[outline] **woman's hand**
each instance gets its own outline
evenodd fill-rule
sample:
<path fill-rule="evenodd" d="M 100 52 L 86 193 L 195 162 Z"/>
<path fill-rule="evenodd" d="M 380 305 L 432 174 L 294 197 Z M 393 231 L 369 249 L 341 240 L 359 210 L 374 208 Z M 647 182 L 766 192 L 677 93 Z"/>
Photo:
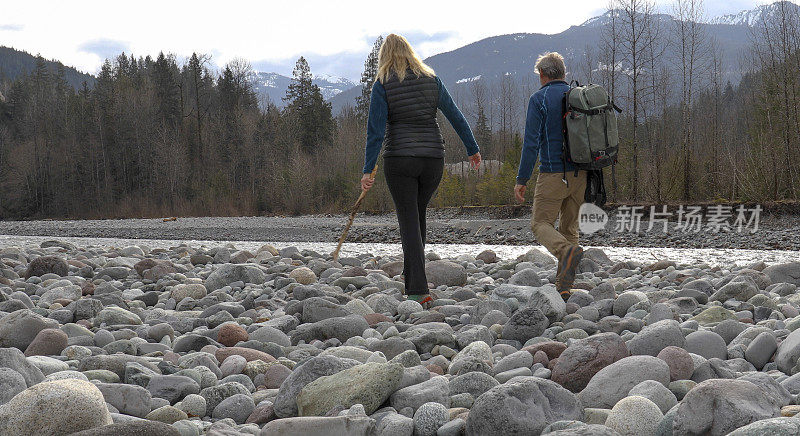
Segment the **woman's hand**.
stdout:
<path fill-rule="evenodd" d="M 480 152 L 479 152 L 469 156 L 469 160 L 470 160 L 472 168 L 476 170 L 478 169 L 481 163 L 482 159 Z"/>
<path fill-rule="evenodd" d="M 514 186 L 514 192 L 516 200 L 521 203 L 524 203 L 525 199 L 526 185 L 522 185 L 518 184 Z"/>
<path fill-rule="evenodd" d="M 373 186 L 374 182 L 374 178 L 372 178 L 370 173 L 365 173 L 362 177 L 360 182 L 361 184 L 362 191 L 367 191 Z"/>

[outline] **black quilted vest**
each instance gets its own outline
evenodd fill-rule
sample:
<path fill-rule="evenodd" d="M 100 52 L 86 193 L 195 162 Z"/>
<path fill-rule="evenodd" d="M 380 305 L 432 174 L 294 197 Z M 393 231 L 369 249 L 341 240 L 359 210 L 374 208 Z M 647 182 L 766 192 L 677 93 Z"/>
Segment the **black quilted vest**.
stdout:
<path fill-rule="evenodd" d="M 435 77 L 418 76 L 409 71 L 401 83 L 394 74 L 383 84 L 386 94 L 388 109 L 387 127 L 384 142 L 384 157 L 421 157 L 444 158 L 444 141 L 437 122 L 437 114 L 439 95 L 438 87 Z"/>

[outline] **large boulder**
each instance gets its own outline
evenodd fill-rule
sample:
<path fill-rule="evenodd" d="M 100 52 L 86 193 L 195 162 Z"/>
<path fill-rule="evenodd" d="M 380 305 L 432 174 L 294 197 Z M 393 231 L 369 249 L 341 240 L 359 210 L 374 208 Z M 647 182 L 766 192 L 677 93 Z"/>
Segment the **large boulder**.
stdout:
<path fill-rule="evenodd" d="M 30 344 L 41 330 L 49 328 L 57 329 L 60 324 L 56 321 L 51 319 L 45 318 L 29 309 L 20 309 L 0 318 L 0 347 L 14 347 L 24 351 Z"/>
<path fill-rule="evenodd" d="M 0 434 L 7 436 L 17 436 L 67 434 L 113 423 L 103 396 L 98 387 L 87 381 L 76 379 L 65 379 L 48 382 L 42 382 L 21 392 L 0 408 Z"/>
<path fill-rule="evenodd" d="M 654 435 L 664 415 L 657 405 L 645 397 L 634 395 L 622 399 L 612 408 L 605 423 L 606 426 L 616 431 L 621 435 L 626 436 Z"/>
<path fill-rule="evenodd" d="M 24 274 L 24 278 L 27 279 L 34 276 L 39 277 L 49 273 L 64 277 L 68 275 L 69 267 L 65 260 L 56 256 L 41 256 L 31 261 L 28 266 Z"/>
<path fill-rule="evenodd" d="M 24 377 L 19 373 L 9 368 L 0 367 L 0 406 L 11 400 L 14 396 L 28 388 Z"/>
<path fill-rule="evenodd" d="M 387 400 L 399 384 L 403 374 L 403 366 L 397 363 L 376 363 L 372 362 L 353 367 L 328 376 L 321 377 L 306 385 L 301 391 L 296 400 L 300 416 L 324 416 L 328 411 L 337 406 L 348 408 L 356 404 L 363 404 L 366 414 L 370 415 Z"/>
<path fill-rule="evenodd" d="M 360 336 L 369 326 L 363 315 L 349 315 L 348 316 L 338 317 L 325 319 L 314 323 L 300 325 L 292 332 L 291 339 L 295 344 L 302 340 L 309 342 L 315 339 L 325 340 L 335 338 L 343 342 L 354 336 Z"/>
<path fill-rule="evenodd" d="M 128 415 L 143 418 L 150 412 L 150 405 L 152 397 L 149 391 L 140 386 L 120 383 L 97 383 L 96 386 L 101 391 L 106 402 L 112 405 L 122 413 Z"/>
<path fill-rule="evenodd" d="M 154 398 L 159 398 L 166 399 L 170 404 L 174 404 L 188 395 L 193 394 L 198 394 L 200 390 L 199 383 L 193 379 L 187 376 L 177 375 L 155 375 L 150 378 L 146 388 Z"/>
<path fill-rule="evenodd" d="M 800 262 L 790 262 L 788 263 L 769 266 L 763 270 L 764 274 L 769 277 L 772 283 L 789 283 L 800 287 Z"/>
<path fill-rule="evenodd" d="M 442 285 L 449 286 L 464 286 L 467 282 L 467 273 L 464 267 L 456 263 L 445 260 L 436 260 L 426 264 L 425 269 L 427 279 L 429 283 L 433 283 L 437 287 Z"/>
<path fill-rule="evenodd" d="M 535 307 L 542 311 L 551 323 L 559 321 L 566 315 L 566 304 L 556 289 L 554 285 L 548 284 L 544 286 L 533 288 L 528 301 L 528 307 Z"/>
<path fill-rule="evenodd" d="M 755 384 L 742 380 L 720 379 L 710 379 L 699 384 L 689 391 L 679 405 L 674 416 L 673 427 L 674 434 L 687 435 L 699 435 L 720 436 L 725 435 L 739 428 L 757 421 L 780 416 L 780 407 L 776 406 Z"/>
<path fill-rule="evenodd" d="M 47 328 L 40 331 L 25 351 L 25 356 L 58 356 L 67 347 L 68 341 L 68 335 L 59 329 L 51 329 Z"/>
<path fill-rule="evenodd" d="M 666 362 L 655 357 L 642 355 L 626 357 L 603 368 L 590 380 L 586 387 L 577 395 L 584 407 L 611 409 L 619 400 L 625 397 L 631 389 L 640 383 L 647 380 L 654 380 L 666 386 L 670 383 L 670 369 Z"/>
<path fill-rule="evenodd" d="M 111 424 L 86 430 L 71 434 L 70 436 L 180 436 L 181 432 L 175 427 L 166 423 L 149 420 L 135 419 L 130 420 L 124 420 Z"/>
<path fill-rule="evenodd" d="M 287 378 L 282 383 L 274 402 L 274 413 L 280 418 L 295 417 L 298 413 L 296 398 L 303 388 L 308 384 L 321 377 L 331 375 L 341 371 L 361 364 L 361 362 L 351 359 L 343 359 L 330 355 L 314 357 L 297 366 Z"/>
<path fill-rule="evenodd" d="M 630 355 L 624 341 L 615 333 L 608 332 L 595 335 L 575 341 L 561 353 L 552 369 L 551 379 L 573 392 L 579 392 L 584 389 L 594 375 L 607 366 Z"/>
<path fill-rule="evenodd" d="M 740 428 L 728 434 L 728 436 L 760 436 L 764 435 L 775 436 L 795 436 L 800 434 L 800 420 L 795 417 L 781 417 L 757 421 L 753 423 Z"/>
<path fill-rule="evenodd" d="M 775 354 L 775 361 L 778 367 L 778 369 L 786 374 L 792 374 L 792 368 L 794 368 L 800 355 L 800 329 L 796 329 L 787 336 L 779 345 Z"/>
<path fill-rule="evenodd" d="M 450 403 L 449 388 L 448 380 L 442 376 L 435 376 L 426 381 L 399 389 L 390 396 L 390 405 L 399 411 L 406 407 L 410 407 L 415 410 L 425 403 L 432 402 L 437 402 L 449 407 Z"/>
<path fill-rule="evenodd" d="M 243 384 L 236 382 L 227 382 L 216 385 L 207 387 L 201 390 L 199 395 L 206 400 L 207 409 L 206 407 L 207 414 L 209 414 L 221 403 L 228 398 L 238 394 L 250 395 L 249 391 Z"/>
<path fill-rule="evenodd" d="M 627 344 L 630 351 L 631 355 L 642 355 L 657 356 L 660 351 L 669 346 L 683 347 L 685 339 L 678 323 L 674 320 L 662 320 L 650 325 L 646 326 L 632 339 Z"/>
<path fill-rule="evenodd" d="M 205 282 L 205 286 L 208 292 L 212 292 L 234 282 L 241 281 L 245 283 L 262 284 L 266 279 L 266 275 L 261 269 L 254 265 L 240 264 L 224 264 L 209 275 Z"/>
<path fill-rule="evenodd" d="M 574 394 L 552 381 L 536 377 L 517 377 L 504 384 L 494 387 L 476 399 L 467 419 L 466 428 L 467 435 L 540 434 L 546 426 L 556 421 L 569 420 L 580 420 L 583 416 L 583 408 Z"/>
<path fill-rule="evenodd" d="M 292 435 L 315 436 L 345 435 L 352 436 L 369 436 L 375 433 L 375 420 L 365 416 L 344 415 L 333 417 L 319 417 L 315 416 L 297 417 L 273 420 L 267 423 L 260 432 L 260 436 L 277 436 Z"/>
<path fill-rule="evenodd" d="M 549 320 L 542 311 L 535 307 L 525 307 L 514 313 L 509 319 L 504 326 L 501 335 L 503 339 L 514 340 L 524 343 L 528 340 L 534 337 L 540 336 L 549 325 Z"/>
<path fill-rule="evenodd" d="M 43 381 L 45 377 L 41 370 L 26 359 L 23 353 L 18 348 L 0 348 L 0 368 L 7 368 L 13 370 L 21 375 L 25 382 L 27 388 Z"/>

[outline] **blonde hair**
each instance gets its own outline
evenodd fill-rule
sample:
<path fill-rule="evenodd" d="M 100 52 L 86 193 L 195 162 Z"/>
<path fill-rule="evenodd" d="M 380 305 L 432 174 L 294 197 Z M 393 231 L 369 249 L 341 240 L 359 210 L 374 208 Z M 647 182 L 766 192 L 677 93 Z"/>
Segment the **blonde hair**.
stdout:
<path fill-rule="evenodd" d="M 411 70 L 416 76 L 435 76 L 434 70 L 423 62 L 415 52 L 407 40 L 402 36 L 395 34 L 389 34 L 381 46 L 378 58 L 378 71 L 375 78 L 383 84 L 388 80 L 393 72 L 400 82 L 406 77 L 407 70 Z"/>
<path fill-rule="evenodd" d="M 546 76 L 547 78 L 556 80 L 565 78 L 566 70 L 563 56 L 556 52 L 548 52 L 539 56 L 536 62 L 535 71 L 541 76 Z"/>

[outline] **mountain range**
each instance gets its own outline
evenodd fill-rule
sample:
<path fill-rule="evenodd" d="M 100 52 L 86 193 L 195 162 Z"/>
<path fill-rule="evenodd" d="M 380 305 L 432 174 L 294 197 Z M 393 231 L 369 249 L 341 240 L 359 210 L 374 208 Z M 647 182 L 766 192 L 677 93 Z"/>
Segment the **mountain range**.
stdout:
<path fill-rule="evenodd" d="M 489 89 L 497 88 L 503 76 L 510 75 L 519 83 L 537 84 L 538 80 L 533 71 L 537 56 L 548 51 L 557 51 L 563 55 L 569 71 L 578 71 L 585 64 L 587 49 L 597 54 L 601 38 L 601 30 L 611 17 L 608 12 L 557 34 L 523 33 L 503 35 L 486 38 L 451 51 L 435 55 L 425 59 L 446 85 L 451 94 L 469 99 L 471 82 L 483 80 Z M 761 6 L 735 14 L 716 17 L 703 23 L 707 37 L 715 40 L 722 56 L 722 77 L 725 82 L 738 83 L 742 74 L 741 57 L 751 45 L 751 30 L 765 19 L 778 13 L 781 7 L 800 9 L 796 4 L 785 1 Z M 331 100 L 335 113 L 347 105 L 352 105 L 356 96 L 361 92 L 357 87 L 340 93 Z M 678 20 L 668 14 L 655 14 L 654 21 L 660 28 L 661 34 L 665 37 L 671 33 Z M 668 48 L 664 55 L 677 60 L 677 54 Z M 586 81 L 578 72 L 568 77 Z"/>
<path fill-rule="evenodd" d="M 557 51 L 564 55 L 568 70 L 579 71 L 586 62 L 587 51 L 597 53 L 603 25 L 609 20 L 609 12 L 569 28 L 557 34 L 522 33 L 494 36 L 477 41 L 454 50 L 429 57 L 425 61 L 434 69 L 453 95 L 469 99 L 471 82 L 484 81 L 489 89 L 497 88 L 503 76 L 512 75 L 518 83 L 537 84 L 533 68 L 538 55 L 547 51 Z M 779 13 L 782 8 L 797 11 L 800 6 L 787 1 L 760 6 L 734 14 L 722 15 L 704 22 L 706 36 L 715 40 L 722 56 L 723 80 L 736 84 L 742 75 L 740 59 L 751 44 L 751 30 L 767 18 Z M 356 97 L 360 94 L 360 86 L 349 79 L 326 75 L 314 75 L 314 81 L 320 88 L 324 97 L 331 102 L 335 114 L 348 105 L 353 105 Z M 254 72 L 252 76 L 254 87 L 262 104 L 269 100 L 281 108 L 291 78 L 280 74 L 268 72 Z M 31 71 L 35 65 L 35 58 L 26 52 L 0 46 L 0 79 L 12 80 L 18 75 Z M 78 89 L 85 80 L 91 87 L 95 77 L 66 66 L 67 81 Z M 668 35 L 677 20 L 668 14 L 656 14 L 654 18 L 664 36 Z M 54 70 L 59 66 L 59 61 L 48 61 L 48 66 Z M 663 54 L 677 60 L 676 54 L 668 50 Z M 582 79 L 577 72 L 572 78 Z"/>
<path fill-rule="evenodd" d="M 279 107 L 283 107 L 284 103 L 282 99 L 285 97 L 287 88 L 291 82 L 291 77 L 286 76 L 276 73 L 254 71 L 252 75 L 252 83 L 262 105 L 269 101 Z M 312 82 L 319 87 L 323 96 L 326 100 L 330 100 L 342 92 L 355 87 L 357 85 L 348 79 L 326 75 L 314 75 Z"/>

